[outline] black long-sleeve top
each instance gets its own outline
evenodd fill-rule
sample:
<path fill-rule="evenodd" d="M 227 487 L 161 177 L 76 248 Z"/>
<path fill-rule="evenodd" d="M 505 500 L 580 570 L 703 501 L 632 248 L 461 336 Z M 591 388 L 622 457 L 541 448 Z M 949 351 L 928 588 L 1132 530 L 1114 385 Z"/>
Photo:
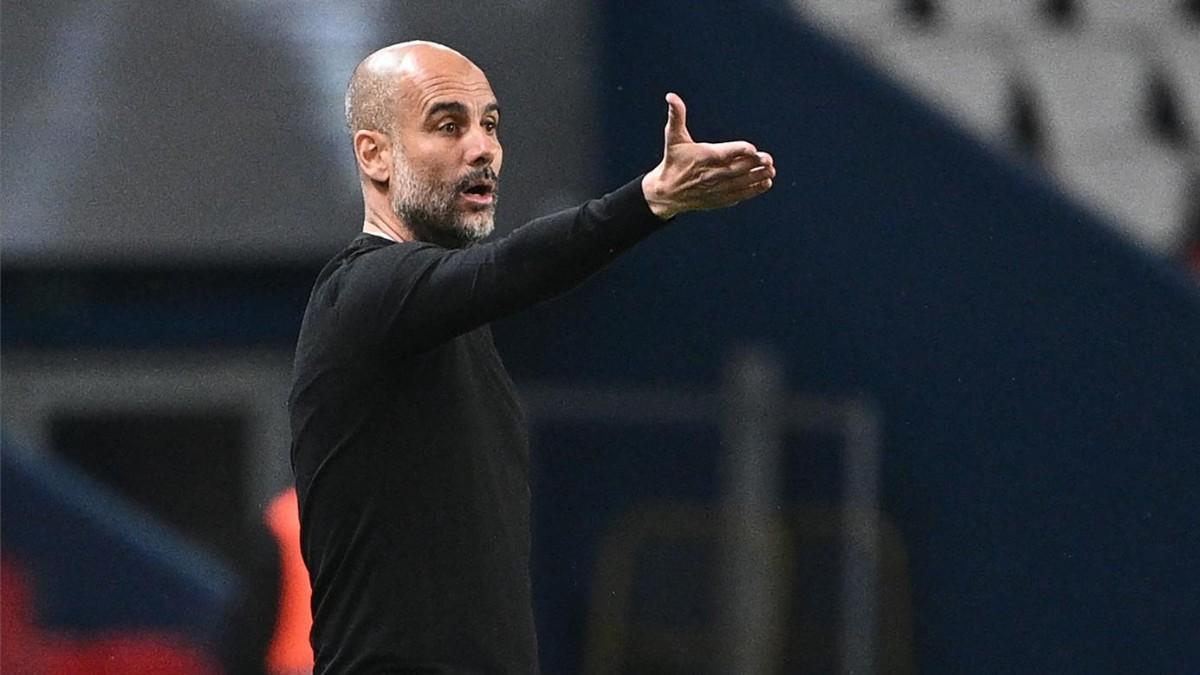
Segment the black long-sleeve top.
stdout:
<path fill-rule="evenodd" d="M 326 265 L 315 282 L 297 344 L 291 397 L 292 459 L 300 503 L 302 553 L 312 579 L 313 643 L 317 674 L 398 672 L 522 674 L 538 672 L 529 575 L 530 533 L 529 451 L 526 423 L 511 382 L 494 347 L 488 322 L 570 289 L 662 224 L 645 203 L 639 178 L 601 199 L 528 223 L 500 241 L 454 251 L 422 242 L 399 243 L 363 233 Z"/>

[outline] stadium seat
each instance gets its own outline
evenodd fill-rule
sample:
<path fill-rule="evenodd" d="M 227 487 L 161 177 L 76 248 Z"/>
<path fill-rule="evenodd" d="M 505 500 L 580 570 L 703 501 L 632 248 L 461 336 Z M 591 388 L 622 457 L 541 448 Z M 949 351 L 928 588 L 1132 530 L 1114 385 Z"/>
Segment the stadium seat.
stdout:
<path fill-rule="evenodd" d="M 989 49 L 979 41 L 938 34 L 916 34 L 881 44 L 873 51 L 879 63 L 897 79 L 945 110 L 966 127 L 986 138 L 998 141 L 1011 141 L 1011 69 L 1006 53 L 995 40 Z"/>
<path fill-rule="evenodd" d="M 1189 180 L 1200 168 L 1200 24 L 1181 0 L 891 0 L 794 0 L 794 4 L 824 27 L 859 44 L 885 72 L 982 138 L 1020 149 L 1034 149 L 1068 193 L 1097 209 L 1144 247 L 1168 254 L 1184 237 Z M 928 18 L 929 30 L 916 30 L 915 18 Z"/>
<path fill-rule="evenodd" d="M 1165 254 L 1173 252 L 1183 238 L 1185 214 L 1187 208 L 1189 172 L 1187 164 L 1178 154 L 1146 143 L 1132 153 L 1097 152 L 1061 153 L 1056 160 L 1055 170 L 1068 192 L 1093 204 L 1138 242 L 1152 250 Z"/>
<path fill-rule="evenodd" d="M 939 0 L 936 6 L 939 20 L 947 29 L 956 30 L 967 28 L 987 28 L 1006 31 L 1025 31 L 1036 30 L 1044 26 L 1046 14 L 1043 8 L 1045 3 L 1038 0 Z"/>
<path fill-rule="evenodd" d="M 1181 34 L 1164 35 L 1159 42 L 1159 57 L 1166 72 L 1166 77 L 1179 110 L 1182 125 L 1193 142 L 1193 152 L 1200 153 L 1200 34 L 1187 35 Z"/>
<path fill-rule="evenodd" d="M 860 43 L 871 44 L 886 38 L 905 25 L 903 4 L 898 0 L 793 0 L 793 6 L 813 23 L 840 36 Z"/>
<path fill-rule="evenodd" d="M 1148 136 L 1151 127 L 1149 111 L 1150 68 L 1146 59 L 1131 48 L 1087 35 L 1048 36 L 1023 42 L 1023 58 L 1041 113 L 1041 122 L 1047 134 L 1047 141 L 1052 152 L 1074 153 L 1084 149 L 1093 150 L 1110 146 L 1116 138 Z"/>
<path fill-rule="evenodd" d="M 1106 27 L 1163 29 L 1183 20 L 1180 0 L 1077 0 L 1081 22 L 1088 28 Z"/>

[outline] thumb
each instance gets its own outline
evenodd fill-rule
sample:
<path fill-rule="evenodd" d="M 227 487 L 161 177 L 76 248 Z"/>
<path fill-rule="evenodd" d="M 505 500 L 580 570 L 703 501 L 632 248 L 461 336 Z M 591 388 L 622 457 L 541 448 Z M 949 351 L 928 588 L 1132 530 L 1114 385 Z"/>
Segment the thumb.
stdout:
<path fill-rule="evenodd" d="M 666 94 L 666 101 L 668 105 L 668 116 L 665 134 L 666 145 L 668 146 L 679 143 L 691 143 L 692 139 L 686 127 L 686 107 L 682 99 L 674 92 Z"/>

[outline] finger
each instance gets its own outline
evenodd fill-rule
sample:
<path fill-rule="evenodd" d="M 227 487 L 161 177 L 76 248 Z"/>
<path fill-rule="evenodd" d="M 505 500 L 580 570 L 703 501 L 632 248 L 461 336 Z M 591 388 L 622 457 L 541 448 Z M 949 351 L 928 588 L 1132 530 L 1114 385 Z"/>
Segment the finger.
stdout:
<path fill-rule="evenodd" d="M 682 99 L 676 94 L 672 92 L 666 95 L 666 101 L 668 105 L 668 116 L 666 128 L 666 145 L 671 145 L 679 143 L 691 143 L 692 139 L 686 127 L 686 107 Z"/>
<path fill-rule="evenodd" d="M 748 156 L 744 155 L 739 156 L 720 167 L 720 173 L 728 175 L 740 175 L 756 169 L 762 169 L 771 166 L 762 162 L 761 158 L 755 155 Z"/>
<path fill-rule="evenodd" d="M 775 170 L 771 167 L 762 167 L 727 179 L 726 184 L 728 190 L 735 191 L 739 191 L 750 186 L 767 181 L 772 181 L 775 177 Z"/>
<path fill-rule="evenodd" d="M 722 161 L 729 161 L 741 157 L 745 157 L 757 159 L 758 152 L 754 145 L 745 141 L 731 141 L 727 142 L 712 144 L 711 148 L 717 157 Z"/>
<path fill-rule="evenodd" d="M 742 157 L 725 166 L 715 167 L 710 175 L 714 181 L 735 183 L 739 185 L 755 182 L 768 178 L 774 178 L 775 170 L 773 166 L 760 164 L 758 157 L 748 158 Z"/>
<path fill-rule="evenodd" d="M 773 179 L 766 179 L 751 184 L 740 189 L 729 193 L 729 204 L 731 205 L 760 195 L 771 189 L 773 185 Z"/>
<path fill-rule="evenodd" d="M 777 170 L 773 165 L 766 165 L 751 169 L 748 173 L 752 175 L 757 175 L 759 179 L 766 178 L 775 178 Z"/>
<path fill-rule="evenodd" d="M 718 155 L 712 154 L 702 161 L 712 177 L 719 179 L 726 179 L 737 176 L 743 175 L 756 168 L 764 168 L 765 166 L 757 155 L 739 155 L 731 160 L 722 160 Z"/>

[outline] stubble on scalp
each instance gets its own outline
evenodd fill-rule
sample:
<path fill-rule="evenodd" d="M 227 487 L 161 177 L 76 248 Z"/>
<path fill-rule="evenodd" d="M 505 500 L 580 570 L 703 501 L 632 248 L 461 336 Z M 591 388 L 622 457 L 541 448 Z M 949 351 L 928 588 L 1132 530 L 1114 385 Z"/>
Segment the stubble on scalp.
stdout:
<path fill-rule="evenodd" d="M 409 49 L 422 45 L 426 45 L 449 49 L 441 45 L 419 41 L 413 41 L 395 45 L 379 50 L 365 58 L 358 64 L 347 87 L 344 103 L 344 111 L 346 126 L 351 138 L 359 129 L 391 133 L 394 126 L 394 116 L 397 109 L 406 69 L 404 56 Z"/>

